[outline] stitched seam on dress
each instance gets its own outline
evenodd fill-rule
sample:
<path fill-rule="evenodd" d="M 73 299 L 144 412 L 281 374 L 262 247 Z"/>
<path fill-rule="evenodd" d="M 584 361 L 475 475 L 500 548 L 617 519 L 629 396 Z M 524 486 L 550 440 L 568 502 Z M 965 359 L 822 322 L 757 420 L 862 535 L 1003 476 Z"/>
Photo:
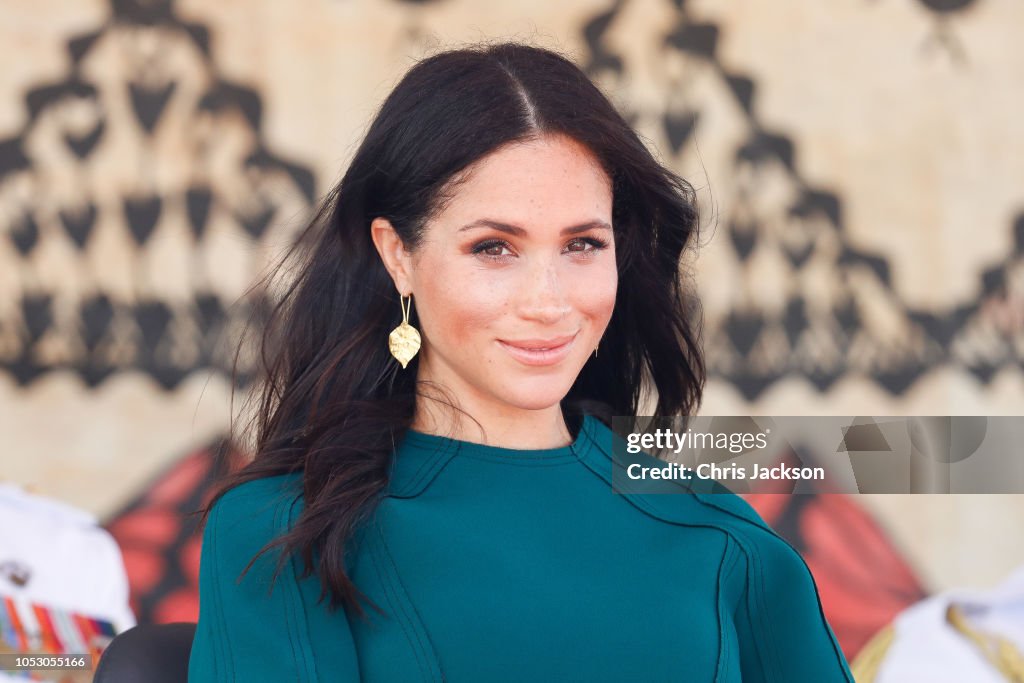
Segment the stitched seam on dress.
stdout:
<path fill-rule="evenodd" d="M 767 613 L 765 595 L 764 573 L 761 568 L 760 560 L 753 548 L 746 548 L 738 536 L 737 541 L 744 550 L 752 575 L 748 575 L 748 591 L 749 599 L 755 603 L 754 608 L 750 616 L 756 619 L 764 635 L 763 640 L 770 641 L 767 648 L 761 647 L 762 638 L 755 639 L 754 647 L 758 654 L 766 673 L 770 672 L 769 680 L 784 683 L 789 683 L 781 680 L 778 661 L 775 656 L 776 650 L 775 634 L 767 620 Z"/>
<path fill-rule="evenodd" d="M 753 557 L 752 553 L 747 552 L 740 541 L 740 537 L 733 531 L 723 526 L 718 526 L 710 524 L 684 522 L 667 519 L 657 514 L 648 502 L 641 498 L 625 495 L 626 499 L 636 507 L 640 512 L 660 521 L 678 526 L 714 529 L 733 539 L 747 557 Z M 757 579 L 750 578 L 746 583 L 748 599 L 756 599 L 756 586 L 753 582 Z M 763 653 L 756 643 L 754 649 L 764 669 L 767 665 Z M 610 484 L 610 480 L 599 470 L 591 469 L 601 478 Z M 763 610 L 752 610 L 760 613 L 757 618 L 762 619 L 762 625 L 765 617 Z M 753 617 L 752 611 L 748 607 L 748 612 Z M 784 680 L 782 683 L 791 683 Z"/>
<path fill-rule="evenodd" d="M 386 575 L 386 568 L 382 566 L 382 560 L 377 556 L 378 552 L 371 543 L 370 555 L 374 565 L 374 569 L 385 595 L 395 614 L 395 619 L 405 636 L 415 656 L 417 665 L 424 680 L 429 680 L 430 676 L 424 671 L 424 663 L 418 650 L 417 645 L 419 641 L 418 636 L 411 636 L 402 616 L 407 616 L 402 605 L 398 604 L 399 600 L 391 598 L 394 589 Z M 380 532 L 378 523 L 373 525 L 378 528 L 378 532 Z M 383 537 L 382 533 L 378 534 Z"/>
<path fill-rule="evenodd" d="M 392 497 L 408 498 L 418 494 L 422 488 L 421 483 L 424 479 L 433 477 L 457 455 L 478 460 L 496 459 L 506 465 L 508 460 L 527 460 L 520 466 L 541 466 L 537 461 L 552 460 L 552 466 L 581 461 L 592 450 L 593 432 L 585 417 L 580 433 L 582 445 L 577 447 L 576 442 L 569 444 L 570 454 L 555 456 L 504 456 L 497 454 L 481 455 L 461 452 L 461 444 L 445 437 L 444 446 L 436 452 L 433 457 L 422 464 L 411 476 L 404 486 L 390 493 Z"/>
<path fill-rule="evenodd" d="M 433 477 L 450 462 L 452 457 L 451 446 L 448 445 L 434 453 L 432 458 L 423 463 L 416 471 L 405 486 L 391 493 L 393 497 L 407 498 L 418 494 L 422 489 L 420 482 Z"/>
<path fill-rule="evenodd" d="M 792 549 L 792 545 L 770 527 L 763 526 L 748 518 L 716 504 L 704 499 L 705 495 L 709 497 L 720 494 L 702 494 L 695 491 L 686 495 L 693 495 L 702 504 L 728 514 L 732 518 L 736 519 L 754 528 L 773 535 Z M 829 635 L 830 641 L 837 664 L 844 673 L 844 677 L 848 683 L 854 683 L 853 679 L 846 675 L 843 665 L 843 656 L 836 640 L 833 636 Z M 632 502 L 643 512 L 657 519 L 666 520 L 645 505 L 639 505 L 640 501 L 634 500 L 632 496 L 624 494 L 626 498 Z M 827 624 L 816 583 L 813 585 L 818 605 L 818 610 L 822 625 Z M 605 476 L 598 468 L 589 468 L 602 479 L 608 483 L 612 483 L 611 478 Z M 613 462 L 614 468 L 614 461 L 605 449 L 601 448 L 600 452 Z M 810 573 L 809 568 L 801 555 L 797 552 L 799 558 L 804 565 L 806 571 Z M 763 574 L 760 578 L 763 587 Z M 665 495 L 677 495 L 675 494 L 661 494 Z M 710 528 L 723 528 L 712 526 Z M 737 542 L 740 537 L 736 536 Z M 760 615 L 766 619 L 765 615 Z M 811 575 L 813 582 L 813 573 Z"/>
<path fill-rule="evenodd" d="M 769 641 L 767 649 L 760 647 L 761 639 L 756 639 L 755 648 L 762 656 L 762 663 L 767 667 L 772 669 L 771 679 L 780 683 L 789 683 L 781 678 L 781 663 L 778 657 L 778 644 L 775 631 L 768 618 L 767 595 L 764 572 L 758 554 L 750 547 L 746 555 L 756 577 L 750 577 L 749 584 L 755 589 L 753 598 L 757 605 L 757 619 L 761 626 L 762 631 L 765 635 L 764 639 Z M 738 536 L 736 541 L 743 545 Z"/>
<path fill-rule="evenodd" d="M 296 566 L 298 558 L 294 553 L 287 561 L 288 567 L 291 574 L 290 578 L 286 585 L 290 590 L 291 595 L 297 608 L 296 612 L 301 612 L 302 619 L 296 621 L 296 634 L 305 674 L 312 681 L 318 680 L 315 657 L 311 657 L 308 648 L 311 641 L 309 637 L 308 617 L 299 584 L 298 572 Z M 294 518 L 295 509 L 300 498 L 296 497 L 287 508 L 284 531 L 286 533 L 291 529 Z"/>
<path fill-rule="evenodd" d="M 571 452 L 554 455 L 525 455 L 505 454 L 496 452 L 486 453 L 479 453 L 467 452 L 460 448 L 462 457 L 476 459 L 486 459 L 518 461 L 559 461 L 568 459 L 573 460 L 575 459 Z"/>
<path fill-rule="evenodd" d="M 230 672 L 230 681 L 236 681 L 233 661 L 231 657 L 231 651 L 229 635 L 229 630 L 225 624 L 220 638 L 215 637 L 215 642 L 219 643 L 221 651 L 221 658 L 227 663 L 227 667 Z M 212 542 L 210 550 L 213 556 L 213 563 L 215 575 L 214 580 L 215 601 L 223 614 L 223 596 L 220 584 L 220 570 L 219 549 L 216 542 Z M 212 513 L 214 528 L 219 532 L 223 531 L 219 526 L 220 507 L 215 507 Z M 215 534 L 210 540 L 216 541 Z M 215 661 L 215 671 L 217 670 Z"/>
<path fill-rule="evenodd" d="M 729 555 L 729 561 L 725 565 L 723 574 L 724 582 L 728 583 L 739 563 L 739 559 L 741 554 L 736 547 L 736 542 L 730 533 L 726 532 Z M 726 657 L 726 671 L 731 674 L 733 669 L 730 666 L 732 660 Z M 725 680 L 729 679 L 723 673 Z"/>
<path fill-rule="evenodd" d="M 518 461 L 530 464 L 530 466 L 539 466 L 544 461 L 550 461 L 554 464 L 560 464 L 577 461 L 579 457 L 576 452 L 576 445 L 574 441 L 565 447 L 569 452 L 556 454 L 527 455 L 510 453 L 506 454 L 499 452 L 474 453 L 463 448 L 462 443 L 458 444 L 458 453 L 461 457 L 479 460 L 491 460 L 503 462 L 510 461 L 514 463 Z M 581 427 L 581 432 L 577 440 L 581 440 L 585 436 Z"/>
<path fill-rule="evenodd" d="M 739 560 L 741 554 L 737 548 L 737 543 L 728 532 L 727 537 L 729 541 L 730 559 L 726 566 L 724 576 L 727 584 L 739 565 Z M 733 670 L 730 665 L 734 660 L 739 667 L 740 658 L 739 660 L 738 642 L 736 642 L 737 650 L 733 659 L 727 659 L 728 672 L 731 674 Z M 734 620 L 731 622 L 735 631 L 734 613 L 730 613 L 729 617 Z M 741 675 L 743 673 L 737 670 L 737 674 Z M 730 649 L 734 644 L 730 643 Z"/>
<path fill-rule="evenodd" d="M 756 562 L 754 554 L 747 552 L 740 541 L 740 537 L 730 530 L 722 526 L 718 526 L 707 524 L 682 522 L 674 520 L 667 520 L 656 512 L 647 501 L 632 496 L 626 495 L 627 500 L 643 513 L 661 521 L 680 526 L 709 528 L 718 530 L 726 534 L 734 539 L 741 549 L 744 549 L 744 555 Z M 747 586 L 748 599 L 752 599 L 757 600 L 755 579 L 752 577 L 748 577 Z M 754 648 L 763 667 L 767 666 L 762 650 L 755 644 Z M 764 610 L 753 610 L 760 613 L 756 618 L 761 620 L 763 629 L 765 620 Z M 592 469 L 600 477 L 610 484 L 610 480 L 601 471 Z M 760 576 L 761 572 L 758 571 L 759 579 L 763 581 L 763 576 Z M 711 506 L 717 508 L 717 506 Z"/>
<path fill-rule="evenodd" d="M 538 457 L 534 458 L 526 457 L 490 455 L 466 454 L 462 454 L 462 457 L 479 461 L 497 462 L 504 465 L 526 467 L 555 467 L 578 462 L 578 460 L 572 456 L 568 455 L 553 457 Z"/>
<path fill-rule="evenodd" d="M 411 650 L 415 653 L 415 643 L 399 617 L 397 613 L 398 609 L 392 600 L 388 583 L 384 578 L 381 570 L 380 561 L 376 555 L 376 551 L 371 548 L 368 553 L 374 572 L 377 577 L 382 589 L 384 598 L 392 609 L 394 619 L 398 625 L 409 644 Z M 416 661 L 422 675 L 422 667 L 417 656 Z"/>
<path fill-rule="evenodd" d="M 752 631 L 756 630 L 755 620 L 758 618 L 754 615 L 760 610 L 756 610 L 756 590 L 755 579 L 750 575 L 752 559 L 749 550 L 736 538 L 737 547 L 740 555 L 745 559 L 744 565 L 747 569 L 744 577 L 744 594 L 746 598 L 743 604 L 750 622 L 750 627 Z M 763 650 L 756 641 L 753 644 L 753 648 L 761 667 L 762 671 L 767 671 L 768 667 Z"/>
<path fill-rule="evenodd" d="M 782 664 L 778 654 L 780 653 L 777 635 L 774 629 L 774 626 L 769 618 L 768 601 L 768 593 L 763 565 L 761 558 L 752 553 L 759 577 L 759 582 L 761 587 L 760 598 L 761 609 L 760 610 L 760 619 L 763 625 L 764 630 L 770 641 L 769 657 L 775 665 L 775 674 L 780 682 L 782 682 Z"/>
<path fill-rule="evenodd" d="M 432 467 L 447 454 L 448 449 L 446 448 L 433 454 L 433 457 L 421 464 L 410 479 L 407 488 L 414 488 L 417 483 L 425 476 L 424 472 Z"/>
<path fill-rule="evenodd" d="M 431 481 L 436 477 L 439 472 L 445 468 L 452 459 L 454 452 L 449 448 L 441 452 L 430 464 L 432 466 L 422 473 L 414 482 L 411 488 L 418 493 L 422 491 L 426 482 Z"/>
<path fill-rule="evenodd" d="M 293 632 L 294 618 L 292 612 L 292 606 L 288 597 L 279 584 L 278 589 L 282 591 L 285 613 L 285 629 L 292 655 L 292 662 L 298 673 L 298 659 L 295 648 L 295 635 Z M 283 505 L 276 505 L 274 512 L 274 520 L 273 529 L 274 533 L 278 533 L 281 527 L 281 516 L 285 509 Z"/>
<path fill-rule="evenodd" d="M 382 555 L 392 568 L 391 575 L 394 580 L 396 587 L 407 606 L 415 616 L 415 620 L 411 620 L 413 629 L 418 633 L 422 630 L 422 635 L 427 644 L 423 647 L 429 671 L 433 674 L 433 667 L 429 667 L 432 658 L 443 680 L 444 680 L 443 672 L 440 672 L 440 664 L 438 655 L 420 614 L 404 586 L 386 540 L 381 530 L 378 527 L 382 549 Z"/>
<path fill-rule="evenodd" d="M 267 492 L 255 486 L 256 484 L 268 482 L 272 479 L 290 480 L 294 478 L 295 474 L 287 474 L 285 475 L 276 475 L 246 482 L 246 483 L 232 488 L 222 496 L 222 499 L 237 499 L 241 500 L 252 499 L 256 499 L 267 502 Z M 283 489 L 285 486 L 278 486 L 277 489 Z"/>
<path fill-rule="evenodd" d="M 719 635 L 719 655 L 716 664 L 716 668 L 715 679 L 716 683 L 724 679 L 725 673 L 724 669 L 727 665 L 726 656 L 727 641 L 725 634 L 724 621 L 722 615 L 722 579 L 723 569 L 726 564 L 726 560 L 729 556 L 731 547 L 731 542 L 727 533 L 725 536 L 725 546 L 716 575 L 716 584 L 715 609 Z"/>
<path fill-rule="evenodd" d="M 815 578 L 809 567 L 801 554 L 794 547 L 793 551 L 797 556 L 804 568 L 804 571 L 811 577 L 811 584 L 814 592 L 821 624 L 826 627 L 825 633 L 831 643 L 836 660 L 843 675 L 845 680 L 849 683 L 855 683 L 851 676 L 847 674 L 846 669 L 843 665 L 845 658 L 840 647 L 829 626 L 826 618 Z M 786 543 L 792 547 L 788 542 L 783 539 Z"/>
<path fill-rule="evenodd" d="M 450 447 L 450 443 L 455 445 L 456 452 L 460 457 L 481 460 L 514 461 L 523 461 L 528 462 L 533 466 L 539 461 L 549 460 L 558 464 L 565 462 L 577 462 L 582 456 L 576 451 L 580 449 L 584 450 L 584 456 L 589 447 L 589 442 L 592 436 L 585 420 L 577 439 L 565 447 L 570 452 L 554 455 L 549 454 L 537 455 L 505 454 L 498 452 L 476 453 L 465 450 L 461 442 L 447 442 L 446 448 Z M 577 446 L 577 442 L 581 442 L 582 446 Z"/>
<path fill-rule="evenodd" d="M 845 656 L 829 626 L 826 618 L 815 578 L 804 558 L 785 538 L 781 539 L 790 547 L 797 556 L 803 566 L 804 570 L 811 578 L 811 584 L 814 592 L 821 624 L 826 627 L 826 634 L 831 643 L 836 660 L 843 675 L 845 680 L 849 683 L 855 683 L 852 674 L 847 675 L 847 667 L 844 667 Z"/>
<path fill-rule="evenodd" d="M 827 623 L 817 587 L 813 574 L 800 553 L 785 539 L 778 534 L 774 530 L 769 528 L 768 531 L 779 539 L 795 554 L 802 565 L 804 571 L 810 578 L 816 601 L 821 625 L 827 627 Z M 827 628 L 826 633 L 832 647 L 836 662 L 848 683 L 853 683 L 852 679 L 846 675 L 845 669 L 843 665 L 843 657 L 836 641 Z M 767 612 L 764 608 L 767 591 L 764 581 L 764 572 L 759 570 L 762 589 L 762 608 L 765 613 L 762 616 L 767 624 Z M 765 528 L 746 520 L 752 526 L 759 529 L 766 530 Z M 775 632 L 771 629 L 771 636 L 773 643 L 777 645 L 775 638 Z M 777 666 L 781 667 L 781 661 L 776 659 Z M 775 652 L 778 651 L 776 647 Z"/>
<path fill-rule="evenodd" d="M 570 446 L 575 456 L 580 460 L 584 459 L 595 448 L 596 434 L 595 435 L 597 418 L 590 416 L 584 416 L 581 428 L 581 434 L 586 437 L 581 441 L 581 445 L 578 450 L 575 443 Z"/>

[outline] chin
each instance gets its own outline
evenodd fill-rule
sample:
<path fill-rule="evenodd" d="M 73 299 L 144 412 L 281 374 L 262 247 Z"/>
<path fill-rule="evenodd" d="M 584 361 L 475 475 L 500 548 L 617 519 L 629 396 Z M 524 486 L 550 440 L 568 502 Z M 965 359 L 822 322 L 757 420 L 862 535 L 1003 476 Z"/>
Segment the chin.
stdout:
<path fill-rule="evenodd" d="M 523 410 L 542 410 L 558 404 L 564 399 L 571 387 L 571 383 L 546 380 L 542 383 L 536 382 L 524 381 L 512 387 L 506 386 L 504 390 L 499 393 L 503 401 Z"/>
<path fill-rule="evenodd" d="M 564 393 L 563 394 L 553 397 L 549 400 L 533 400 L 518 402 L 514 405 L 524 410 L 542 410 L 550 408 L 555 405 L 559 404 L 564 397 Z"/>

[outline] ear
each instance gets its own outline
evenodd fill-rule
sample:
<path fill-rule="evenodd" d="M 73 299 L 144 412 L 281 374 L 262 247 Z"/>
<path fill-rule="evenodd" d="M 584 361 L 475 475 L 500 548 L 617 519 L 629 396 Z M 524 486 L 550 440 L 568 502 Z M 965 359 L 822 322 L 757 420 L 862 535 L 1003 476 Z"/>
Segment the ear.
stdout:
<path fill-rule="evenodd" d="M 371 234 L 373 242 L 384 264 L 400 294 L 407 296 L 412 293 L 411 256 L 405 249 L 404 244 L 392 225 L 387 219 L 379 217 L 373 220 L 371 224 Z"/>

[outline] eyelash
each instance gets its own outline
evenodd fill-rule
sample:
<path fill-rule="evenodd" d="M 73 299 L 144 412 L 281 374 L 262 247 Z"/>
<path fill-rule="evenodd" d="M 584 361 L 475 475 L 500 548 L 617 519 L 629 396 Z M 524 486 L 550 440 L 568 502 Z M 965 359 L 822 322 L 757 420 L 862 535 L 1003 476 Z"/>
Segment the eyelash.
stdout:
<path fill-rule="evenodd" d="M 473 255 L 479 255 L 485 258 L 498 261 L 508 258 L 509 255 L 496 255 L 484 253 L 485 251 L 494 247 L 511 247 L 505 240 L 491 239 L 477 244 L 472 249 Z M 608 243 L 603 240 L 592 237 L 585 237 L 581 238 L 575 238 L 569 243 L 576 242 L 582 242 L 590 245 L 593 249 L 587 249 L 570 252 L 571 253 L 587 255 L 604 249 L 608 247 Z"/>

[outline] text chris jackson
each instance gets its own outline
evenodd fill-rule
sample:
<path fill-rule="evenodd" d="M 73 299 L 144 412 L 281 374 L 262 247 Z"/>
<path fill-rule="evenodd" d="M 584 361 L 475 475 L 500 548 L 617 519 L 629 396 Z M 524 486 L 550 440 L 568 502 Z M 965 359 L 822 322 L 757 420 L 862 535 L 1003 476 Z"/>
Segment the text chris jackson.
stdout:
<path fill-rule="evenodd" d="M 675 463 L 667 463 L 663 466 L 653 467 L 633 463 L 628 466 L 627 475 L 631 479 L 689 480 L 695 477 L 699 479 L 730 480 L 755 479 L 768 480 L 791 480 L 796 479 L 825 480 L 825 472 L 823 467 L 794 467 L 783 464 L 764 466 L 755 463 L 749 470 L 744 465 L 736 464 L 720 465 L 712 463 L 705 463 L 692 467 Z"/>

